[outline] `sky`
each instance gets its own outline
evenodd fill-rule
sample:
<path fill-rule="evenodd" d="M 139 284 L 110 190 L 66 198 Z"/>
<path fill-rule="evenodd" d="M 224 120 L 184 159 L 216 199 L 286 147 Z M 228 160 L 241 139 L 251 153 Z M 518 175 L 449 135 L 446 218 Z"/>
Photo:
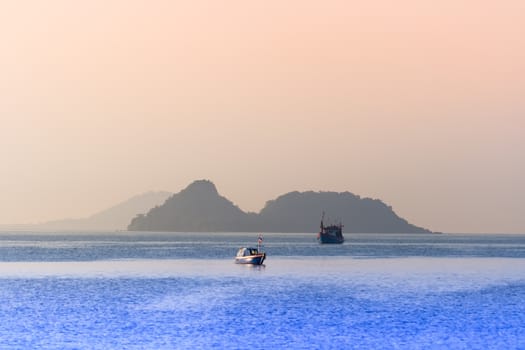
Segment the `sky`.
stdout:
<path fill-rule="evenodd" d="M 220 192 L 245 211 L 259 211 L 267 201 L 290 191 L 349 191 L 361 196 L 381 199 L 410 222 L 435 231 L 483 233 L 525 233 L 525 137 L 525 2 L 516 0 L 488 1 L 373 0 L 369 1 L 310 0 L 266 1 L 226 0 L 158 1 L 134 0 L 50 1 L 24 0 L 1 2 L 0 13 L 0 224 L 34 223 L 65 218 L 85 217 L 134 196 L 152 190 L 180 191 L 196 179 L 212 180 Z"/>

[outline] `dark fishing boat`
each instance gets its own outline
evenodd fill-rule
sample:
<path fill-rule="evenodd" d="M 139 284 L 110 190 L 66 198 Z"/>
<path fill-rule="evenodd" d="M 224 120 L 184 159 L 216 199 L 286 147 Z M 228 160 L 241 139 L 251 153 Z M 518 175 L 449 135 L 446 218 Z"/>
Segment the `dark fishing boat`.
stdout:
<path fill-rule="evenodd" d="M 327 244 L 340 244 L 344 242 L 344 238 L 342 234 L 342 230 L 343 226 L 342 223 L 335 224 L 331 224 L 326 226 L 324 224 L 324 213 L 323 211 L 320 227 L 320 231 L 318 234 L 317 238 L 320 243 Z"/>
<path fill-rule="evenodd" d="M 235 258 L 235 264 L 239 264 L 262 265 L 266 257 L 266 253 L 261 250 L 261 245 L 263 240 L 261 235 L 260 237 L 259 235 L 258 240 L 257 248 L 249 247 L 242 247 L 239 249 Z"/>

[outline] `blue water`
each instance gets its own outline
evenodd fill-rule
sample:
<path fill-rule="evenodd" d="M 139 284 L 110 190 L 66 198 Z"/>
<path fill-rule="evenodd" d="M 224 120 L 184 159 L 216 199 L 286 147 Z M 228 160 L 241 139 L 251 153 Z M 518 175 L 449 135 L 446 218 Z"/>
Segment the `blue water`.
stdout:
<path fill-rule="evenodd" d="M 232 261 L 238 247 L 256 242 L 257 234 L 109 233 L 46 234 L 42 233 L 0 233 L 0 349 L 247 349 L 430 349 L 525 349 L 525 235 L 347 235 L 344 245 L 318 245 L 313 234 L 264 234 L 268 257 L 264 267 L 236 266 Z"/>

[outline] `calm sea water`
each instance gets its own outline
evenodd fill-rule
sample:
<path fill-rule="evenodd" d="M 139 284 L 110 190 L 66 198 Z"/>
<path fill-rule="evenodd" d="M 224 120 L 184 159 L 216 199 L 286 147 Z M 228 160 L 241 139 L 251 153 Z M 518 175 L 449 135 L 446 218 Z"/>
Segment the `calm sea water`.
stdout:
<path fill-rule="evenodd" d="M 257 234 L 147 233 L 0 233 L 0 349 L 263 349 L 452 349 L 525 349 L 525 235 L 345 235 L 346 241 L 343 245 L 318 245 L 313 234 L 264 234 L 264 247 L 268 255 L 265 266 L 255 267 L 235 265 L 232 260 L 239 246 L 255 245 Z"/>

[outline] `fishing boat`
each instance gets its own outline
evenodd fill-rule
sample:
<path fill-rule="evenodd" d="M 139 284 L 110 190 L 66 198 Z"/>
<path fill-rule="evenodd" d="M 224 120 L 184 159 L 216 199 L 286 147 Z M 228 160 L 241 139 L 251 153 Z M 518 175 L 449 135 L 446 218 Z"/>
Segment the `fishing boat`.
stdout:
<path fill-rule="evenodd" d="M 327 244 L 340 244 L 344 242 L 344 238 L 342 232 L 343 227 L 342 223 L 335 224 L 331 224 L 326 226 L 324 224 L 324 219 L 325 213 L 323 212 L 321 220 L 320 228 L 320 232 L 318 233 L 317 238 L 320 243 Z"/>
<path fill-rule="evenodd" d="M 242 247 L 239 249 L 235 258 L 235 264 L 239 264 L 262 265 L 266 257 L 266 253 L 262 251 L 261 246 L 263 240 L 261 235 L 258 238 L 257 248 L 249 247 Z"/>

